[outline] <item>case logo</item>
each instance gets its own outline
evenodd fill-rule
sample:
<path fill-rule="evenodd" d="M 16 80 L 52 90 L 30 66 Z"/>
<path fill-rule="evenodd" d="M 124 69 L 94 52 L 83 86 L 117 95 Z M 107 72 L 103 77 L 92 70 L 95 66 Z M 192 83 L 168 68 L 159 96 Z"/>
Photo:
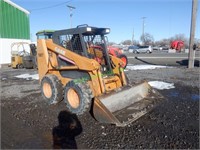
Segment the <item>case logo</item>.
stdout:
<path fill-rule="evenodd" d="M 55 51 L 63 55 L 65 55 L 65 51 L 61 49 L 60 49 L 57 47 L 55 47 Z"/>

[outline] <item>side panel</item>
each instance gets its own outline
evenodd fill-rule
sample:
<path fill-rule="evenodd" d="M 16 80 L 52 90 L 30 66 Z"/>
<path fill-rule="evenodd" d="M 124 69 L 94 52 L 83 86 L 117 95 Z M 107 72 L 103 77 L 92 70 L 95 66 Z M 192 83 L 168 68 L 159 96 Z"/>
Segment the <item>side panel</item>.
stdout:
<path fill-rule="evenodd" d="M 1 0 L 0 3 L 0 15 L 1 13 L 0 21 L 1 23 L 0 34 L 1 32 L 0 37 L 3 38 L 26 39 L 30 39 L 30 32 L 29 15 L 26 13 L 11 5 L 5 1 Z"/>
<path fill-rule="evenodd" d="M 66 71 L 67 74 L 67 71 L 76 71 L 76 70 L 85 72 L 89 74 L 92 81 L 92 82 L 89 83 L 94 95 L 99 95 L 102 93 L 104 93 L 105 89 L 102 81 L 102 77 L 100 71 L 99 72 L 100 66 L 95 60 L 84 57 L 70 51 L 58 45 L 53 43 L 51 39 L 46 40 L 42 39 L 39 39 L 37 45 L 37 53 L 38 69 L 39 77 L 40 81 L 46 74 L 53 74 L 57 76 L 61 81 L 64 86 L 65 84 L 73 78 L 69 78 L 69 76 L 65 75 L 64 76 L 59 72 Z M 70 61 L 75 64 L 71 66 L 59 66 L 58 62 L 57 61 L 57 56 L 62 57 L 67 61 Z M 77 82 L 79 82 L 79 80 L 85 80 L 83 79 L 78 79 Z"/>
<path fill-rule="evenodd" d="M 81 70 L 91 71 L 95 70 L 100 69 L 100 66 L 95 60 L 84 57 L 77 54 L 58 45 L 53 43 L 51 39 L 47 40 L 46 41 L 46 45 L 49 50 L 60 55 L 65 57 L 71 61 Z"/>
<path fill-rule="evenodd" d="M 45 40 L 41 39 L 42 40 L 38 40 L 37 47 L 37 59 L 38 67 L 39 79 L 41 80 L 46 73 L 48 72 L 49 68 L 49 57 L 46 44 Z"/>

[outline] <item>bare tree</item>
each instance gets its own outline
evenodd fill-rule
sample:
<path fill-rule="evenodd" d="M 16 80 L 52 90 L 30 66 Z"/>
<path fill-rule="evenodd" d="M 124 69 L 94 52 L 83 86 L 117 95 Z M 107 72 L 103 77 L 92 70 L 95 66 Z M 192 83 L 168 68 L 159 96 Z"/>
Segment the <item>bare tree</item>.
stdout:
<path fill-rule="evenodd" d="M 168 46 L 168 48 L 170 44 L 170 40 L 168 39 L 161 39 L 163 40 L 156 41 L 154 44 L 154 46 Z"/>
<path fill-rule="evenodd" d="M 166 46 L 170 47 L 170 43 L 175 40 L 180 40 L 184 41 L 185 48 L 188 48 L 189 46 L 189 38 L 185 37 L 185 35 L 183 34 L 177 34 L 169 38 L 167 38 L 154 42 L 154 46 Z"/>
<path fill-rule="evenodd" d="M 140 41 L 135 40 L 134 39 L 132 44 L 135 45 L 140 45 L 139 42 Z"/>
<path fill-rule="evenodd" d="M 131 45 L 132 41 L 131 43 L 131 40 L 126 40 L 122 42 L 121 43 L 121 44 L 126 45 Z"/>
<path fill-rule="evenodd" d="M 114 42 L 108 42 L 107 44 L 108 46 L 117 44 Z"/>
<path fill-rule="evenodd" d="M 196 45 L 199 50 L 200 48 L 200 39 L 196 38 L 195 38 L 194 42 Z"/>
<path fill-rule="evenodd" d="M 154 39 L 152 35 L 148 33 L 145 33 L 143 38 L 143 34 L 140 38 L 140 39 L 143 43 L 145 45 L 152 45 L 154 41 Z"/>

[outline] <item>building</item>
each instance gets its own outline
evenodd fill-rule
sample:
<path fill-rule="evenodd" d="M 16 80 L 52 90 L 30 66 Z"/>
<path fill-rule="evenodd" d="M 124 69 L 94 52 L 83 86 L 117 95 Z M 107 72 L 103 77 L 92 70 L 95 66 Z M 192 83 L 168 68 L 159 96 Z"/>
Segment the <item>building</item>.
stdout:
<path fill-rule="evenodd" d="M 0 65 L 2 64 L 6 64 L 11 63 L 11 47 L 12 43 L 17 42 L 26 42 L 30 43 L 30 25 L 29 16 L 30 12 L 25 9 L 21 7 L 9 0 L 0 0 Z"/>

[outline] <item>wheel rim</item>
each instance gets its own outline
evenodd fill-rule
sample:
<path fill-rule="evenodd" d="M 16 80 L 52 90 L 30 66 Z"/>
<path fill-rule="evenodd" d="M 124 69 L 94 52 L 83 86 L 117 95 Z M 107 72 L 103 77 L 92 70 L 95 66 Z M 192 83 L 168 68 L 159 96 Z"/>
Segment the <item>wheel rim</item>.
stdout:
<path fill-rule="evenodd" d="M 123 57 L 120 59 L 124 62 L 123 67 L 125 67 L 127 62 L 126 58 L 124 57 Z"/>
<path fill-rule="evenodd" d="M 50 98 L 52 95 L 52 89 L 50 84 L 48 83 L 44 83 L 43 86 L 43 92 L 45 96 L 45 97 Z"/>
<path fill-rule="evenodd" d="M 68 90 L 67 97 L 68 101 L 71 106 L 71 107 L 76 108 L 80 105 L 80 100 L 78 95 L 76 91 L 72 88 Z"/>

